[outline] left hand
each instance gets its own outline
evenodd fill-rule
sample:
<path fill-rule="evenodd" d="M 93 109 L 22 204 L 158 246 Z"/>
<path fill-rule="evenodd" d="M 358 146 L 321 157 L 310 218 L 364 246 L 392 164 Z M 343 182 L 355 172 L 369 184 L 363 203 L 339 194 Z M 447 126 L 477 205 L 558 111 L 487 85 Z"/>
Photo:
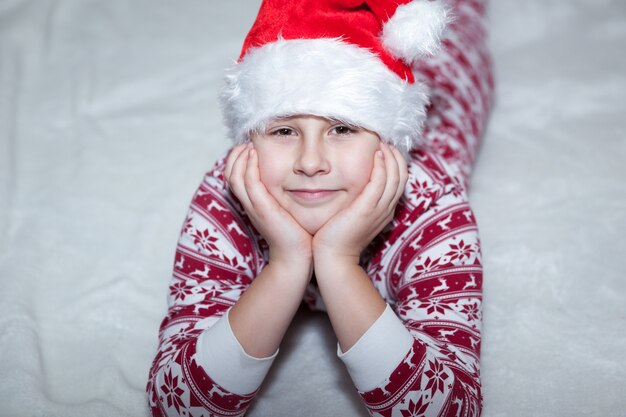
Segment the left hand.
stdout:
<path fill-rule="evenodd" d="M 358 264 L 361 252 L 383 229 L 393 218 L 396 206 L 403 193 L 408 177 L 408 172 L 406 160 L 396 148 L 383 143 L 380 150 L 376 152 L 375 158 L 370 180 L 361 193 L 350 206 L 333 216 L 313 237 L 313 260 L 341 257 L 350 259 Z"/>

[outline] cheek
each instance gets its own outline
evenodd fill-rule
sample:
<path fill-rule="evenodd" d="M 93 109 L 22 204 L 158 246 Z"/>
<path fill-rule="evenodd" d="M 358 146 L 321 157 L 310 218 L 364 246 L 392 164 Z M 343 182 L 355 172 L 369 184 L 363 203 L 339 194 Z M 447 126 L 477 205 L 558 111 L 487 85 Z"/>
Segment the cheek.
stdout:
<path fill-rule="evenodd" d="M 285 169 L 284 164 L 279 163 L 284 160 L 284 159 L 274 151 L 270 151 L 263 148 L 256 148 L 259 162 L 259 173 L 261 182 L 271 191 L 282 183 L 285 177 Z"/>
<path fill-rule="evenodd" d="M 343 177 L 347 179 L 348 184 L 351 189 L 351 194 L 359 194 L 370 180 L 373 167 L 374 155 L 376 148 L 368 152 L 354 152 L 347 155 L 341 163 Z"/>

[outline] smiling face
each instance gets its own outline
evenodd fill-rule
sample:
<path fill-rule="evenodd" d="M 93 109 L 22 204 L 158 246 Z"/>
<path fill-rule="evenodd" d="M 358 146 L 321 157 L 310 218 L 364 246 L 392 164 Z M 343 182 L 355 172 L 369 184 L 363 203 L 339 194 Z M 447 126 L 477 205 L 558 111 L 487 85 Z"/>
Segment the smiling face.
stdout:
<path fill-rule="evenodd" d="M 307 115 L 276 119 L 268 123 L 264 131 L 252 134 L 252 141 L 258 155 L 260 175 L 261 180 L 269 192 L 294 218 L 308 233 L 314 234 L 334 215 L 351 204 L 369 181 L 373 166 L 375 153 L 380 147 L 380 139 L 375 133 L 321 117 Z"/>

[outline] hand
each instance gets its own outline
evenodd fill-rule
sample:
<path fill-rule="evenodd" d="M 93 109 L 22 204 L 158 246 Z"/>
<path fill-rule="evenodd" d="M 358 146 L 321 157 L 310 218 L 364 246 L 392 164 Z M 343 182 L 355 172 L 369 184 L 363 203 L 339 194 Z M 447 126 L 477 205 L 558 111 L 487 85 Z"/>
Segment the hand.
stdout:
<path fill-rule="evenodd" d="M 268 243 L 270 250 L 270 263 L 284 262 L 292 266 L 294 262 L 300 265 L 306 264 L 308 268 L 312 270 L 312 236 L 301 227 L 288 212 L 282 208 L 260 180 L 258 157 L 251 143 L 235 146 L 227 158 L 224 175 L 231 189 L 241 203 L 252 223 Z"/>
<path fill-rule="evenodd" d="M 323 257 L 326 262 L 329 258 L 345 257 L 358 264 L 361 252 L 393 218 L 396 206 L 404 191 L 408 176 L 407 164 L 401 153 L 396 149 L 386 144 L 381 144 L 381 149 L 376 154 L 370 180 L 361 193 L 350 206 L 333 216 L 313 237 L 313 257 L 316 262 Z"/>

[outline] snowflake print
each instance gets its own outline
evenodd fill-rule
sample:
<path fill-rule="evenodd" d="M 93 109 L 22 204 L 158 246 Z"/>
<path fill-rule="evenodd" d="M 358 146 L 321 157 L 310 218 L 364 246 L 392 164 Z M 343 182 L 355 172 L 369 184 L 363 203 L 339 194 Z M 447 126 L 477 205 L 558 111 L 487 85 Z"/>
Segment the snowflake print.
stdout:
<path fill-rule="evenodd" d="M 397 306 L 398 311 L 400 315 L 405 315 L 412 311 L 416 310 L 419 306 L 419 301 L 415 300 L 404 300 L 406 301 L 401 301 Z"/>
<path fill-rule="evenodd" d="M 193 291 L 193 287 L 186 285 L 186 281 L 178 281 L 170 286 L 170 294 L 174 299 L 176 301 L 183 301 L 187 295 L 192 295 Z"/>
<path fill-rule="evenodd" d="M 450 244 L 449 246 L 451 250 L 445 254 L 450 257 L 450 261 L 469 259 L 471 255 L 474 251 L 471 244 L 465 244 L 462 239 L 458 244 Z"/>
<path fill-rule="evenodd" d="M 227 257 L 229 256 L 224 255 L 221 257 L 223 261 L 236 269 L 241 271 L 245 271 L 246 270 L 245 265 L 242 265 L 239 260 L 237 256 Z"/>
<path fill-rule="evenodd" d="M 424 417 L 426 410 L 428 407 L 428 403 L 423 403 L 423 397 L 420 397 L 418 401 L 415 404 L 411 399 L 409 402 L 409 406 L 407 410 L 401 410 L 402 417 Z"/>
<path fill-rule="evenodd" d="M 218 283 L 213 282 L 208 284 L 210 285 L 196 288 L 197 295 L 198 294 L 204 295 L 205 299 L 214 298 L 223 294 L 224 290 L 223 286 Z"/>
<path fill-rule="evenodd" d="M 467 304 L 462 307 L 461 310 L 462 313 L 466 314 L 466 315 L 470 321 L 475 321 L 480 320 L 481 315 L 479 303 L 478 302 L 474 302 L 474 303 Z"/>
<path fill-rule="evenodd" d="M 429 315 L 434 314 L 432 313 L 439 314 L 444 314 L 446 310 L 452 310 L 451 306 L 446 302 L 440 299 L 434 298 L 421 303 L 418 308 L 426 308 Z"/>
<path fill-rule="evenodd" d="M 444 370 L 443 364 L 436 360 L 430 361 L 429 362 L 430 369 L 424 373 L 429 379 L 425 389 L 426 390 L 431 389 L 431 396 L 434 396 L 435 392 L 438 391 L 444 392 L 444 381 L 448 378 L 448 374 Z"/>
<path fill-rule="evenodd" d="M 429 258 L 431 257 L 427 257 L 425 261 L 415 267 L 415 272 L 412 276 L 412 278 L 418 277 L 423 274 L 426 273 L 433 271 L 438 266 L 440 259 L 441 258 L 433 259 Z"/>
<path fill-rule="evenodd" d="M 179 331 L 170 337 L 170 341 L 172 345 L 178 345 L 185 342 L 190 339 L 194 332 L 193 326 L 190 325 L 186 327 L 179 329 Z"/>
<path fill-rule="evenodd" d="M 161 386 L 161 390 L 165 393 L 168 407 L 174 406 L 177 412 L 180 413 L 181 409 L 186 407 L 183 401 L 181 395 L 185 392 L 178 385 L 178 376 L 172 378 L 172 373 L 171 368 L 168 373 L 164 377 L 165 383 Z"/>
<path fill-rule="evenodd" d="M 411 190 L 410 194 L 417 200 L 421 198 L 427 199 L 431 199 L 433 194 L 432 190 L 428 185 L 426 181 L 421 182 L 418 180 L 416 180 L 410 184 Z"/>
<path fill-rule="evenodd" d="M 209 235 L 208 229 L 203 230 L 205 231 L 200 231 L 196 230 L 192 236 L 196 245 L 205 250 L 211 252 L 217 252 L 218 250 L 216 244 L 217 238 Z"/>

